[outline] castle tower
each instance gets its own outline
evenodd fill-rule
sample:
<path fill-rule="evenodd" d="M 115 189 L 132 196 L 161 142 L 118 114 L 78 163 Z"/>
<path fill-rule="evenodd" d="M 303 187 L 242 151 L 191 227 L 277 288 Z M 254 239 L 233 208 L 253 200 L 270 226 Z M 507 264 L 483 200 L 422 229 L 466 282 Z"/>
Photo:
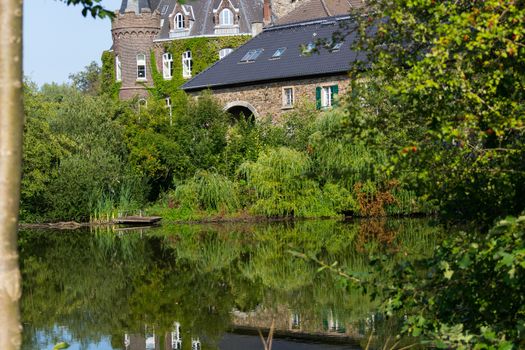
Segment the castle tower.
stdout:
<path fill-rule="evenodd" d="M 153 47 L 153 41 L 160 31 L 160 13 L 154 9 L 151 8 L 149 0 L 123 0 L 121 7 L 112 22 L 113 50 L 115 54 L 115 59 L 116 79 L 122 83 L 119 95 L 121 99 L 129 99 L 136 96 L 143 97 L 147 96 L 146 87 L 153 85 L 151 67 L 151 54 Z"/>

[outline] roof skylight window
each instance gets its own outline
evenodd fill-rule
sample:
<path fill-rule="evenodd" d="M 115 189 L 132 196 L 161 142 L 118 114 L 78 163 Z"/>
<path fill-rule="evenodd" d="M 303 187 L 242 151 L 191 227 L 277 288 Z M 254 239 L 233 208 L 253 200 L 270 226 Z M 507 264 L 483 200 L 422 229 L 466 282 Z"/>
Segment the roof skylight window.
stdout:
<path fill-rule="evenodd" d="M 341 48 L 343 44 L 343 42 L 336 42 L 338 43 L 334 43 L 336 44 L 332 46 L 331 50 L 332 52 L 339 51 Z"/>
<path fill-rule="evenodd" d="M 279 58 L 283 55 L 286 50 L 286 47 L 281 47 L 283 48 L 278 48 L 274 53 L 272 56 L 272 59 Z"/>
<path fill-rule="evenodd" d="M 311 42 L 306 45 L 307 46 L 301 45 L 302 51 L 301 49 L 301 53 L 302 55 L 307 56 L 311 55 L 311 54 L 316 48 L 316 44 L 313 42 Z"/>
<path fill-rule="evenodd" d="M 241 62 L 252 62 L 256 60 L 260 55 L 263 51 L 263 49 L 259 48 L 261 49 L 254 49 L 250 50 L 245 54 L 241 60 Z"/>

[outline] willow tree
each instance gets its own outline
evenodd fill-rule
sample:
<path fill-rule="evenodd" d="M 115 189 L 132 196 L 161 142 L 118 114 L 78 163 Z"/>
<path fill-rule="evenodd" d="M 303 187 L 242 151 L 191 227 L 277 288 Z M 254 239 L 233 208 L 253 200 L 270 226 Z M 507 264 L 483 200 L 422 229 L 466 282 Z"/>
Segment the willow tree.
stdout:
<path fill-rule="evenodd" d="M 19 349 L 21 344 L 21 328 L 19 320 L 18 301 L 21 295 L 21 279 L 18 264 L 17 241 L 17 232 L 20 192 L 23 124 L 22 83 L 22 8 L 23 0 L 0 0 L 0 68 L 2 72 L 0 76 L 0 349 L 6 350 Z M 68 5 L 83 5 L 82 13 L 85 17 L 88 13 L 94 17 L 105 17 L 110 14 L 98 4 L 102 0 L 60 0 Z"/>

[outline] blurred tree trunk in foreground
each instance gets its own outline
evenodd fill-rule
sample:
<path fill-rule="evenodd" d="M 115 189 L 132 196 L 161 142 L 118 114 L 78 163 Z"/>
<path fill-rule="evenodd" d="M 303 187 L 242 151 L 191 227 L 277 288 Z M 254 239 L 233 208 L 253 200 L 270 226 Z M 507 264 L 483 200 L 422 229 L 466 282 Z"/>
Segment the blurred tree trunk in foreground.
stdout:
<path fill-rule="evenodd" d="M 17 238 L 21 172 L 23 120 L 22 87 L 22 0 L 0 0 L 0 7 L 0 174 L 0 349 L 5 350 L 19 349 L 21 344 L 21 330 L 18 304 L 21 294 L 21 279 L 18 265 Z"/>

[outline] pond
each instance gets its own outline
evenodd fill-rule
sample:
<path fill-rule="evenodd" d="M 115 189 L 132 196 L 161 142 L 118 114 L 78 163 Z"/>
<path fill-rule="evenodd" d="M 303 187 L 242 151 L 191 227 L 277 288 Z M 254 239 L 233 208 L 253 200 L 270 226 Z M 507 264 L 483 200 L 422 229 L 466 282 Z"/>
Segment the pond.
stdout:
<path fill-rule="evenodd" d="M 418 258 L 430 255 L 441 233 L 440 228 L 427 220 L 405 219 L 401 220 L 369 220 L 356 222 L 314 221 L 256 224 L 202 225 L 163 226 L 151 229 L 115 230 L 109 228 L 65 231 L 41 230 L 21 230 L 19 238 L 24 294 L 21 303 L 23 327 L 23 349 L 52 349 L 55 344 L 66 340 L 73 349 L 131 350 L 264 349 L 258 330 L 266 337 L 273 322 L 275 330 L 272 350 L 358 349 L 364 345 L 372 329 L 380 336 L 388 336 L 395 332 L 395 324 L 378 314 L 376 302 L 361 291 L 329 271 L 319 271 L 319 263 L 298 257 L 290 252 L 301 252 L 327 263 L 335 262 L 359 276 L 372 272 L 367 259 L 370 253 L 389 252 L 393 263 L 400 257 Z"/>

